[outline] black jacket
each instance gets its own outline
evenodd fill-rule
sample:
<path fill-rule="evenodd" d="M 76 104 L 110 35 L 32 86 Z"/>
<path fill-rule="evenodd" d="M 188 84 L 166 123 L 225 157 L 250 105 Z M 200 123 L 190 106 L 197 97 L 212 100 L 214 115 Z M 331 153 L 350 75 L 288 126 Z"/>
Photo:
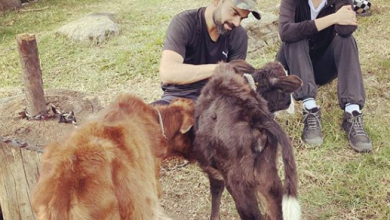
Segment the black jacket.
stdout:
<path fill-rule="evenodd" d="M 312 57 L 317 57 L 322 55 L 322 54 L 332 41 L 335 35 L 337 34 L 341 36 L 349 36 L 356 30 L 357 26 L 347 25 L 333 25 L 319 32 L 313 20 L 311 20 L 310 7 L 307 0 L 282 0 L 280 8 L 279 25 L 279 33 L 282 41 L 287 43 L 296 42 L 305 39 L 309 39 L 310 49 L 310 53 Z M 352 5 L 352 0 L 327 0 L 326 4 L 317 17 L 318 18 L 324 17 L 335 12 L 345 5 Z"/>

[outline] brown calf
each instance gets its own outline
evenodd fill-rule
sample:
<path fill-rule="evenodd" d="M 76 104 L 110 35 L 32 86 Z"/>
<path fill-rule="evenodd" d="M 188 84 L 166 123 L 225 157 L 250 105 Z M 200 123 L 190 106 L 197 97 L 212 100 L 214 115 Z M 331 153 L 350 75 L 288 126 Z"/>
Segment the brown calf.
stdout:
<path fill-rule="evenodd" d="M 193 116 L 194 107 L 192 101 L 181 99 L 174 102 L 168 106 L 158 106 L 154 107 L 131 95 L 120 95 L 117 100 L 100 113 L 94 118 L 85 123 L 65 138 L 46 147 L 42 160 L 40 177 L 32 196 L 32 205 L 38 219 L 43 220 L 150 220 L 168 219 L 160 208 L 159 197 L 161 190 L 159 180 L 160 162 L 165 158 L 188 150 L 190 143 L 189 131 L 194 122 Z"/>
<path fill-rule="evenodd" d="M 279 77 L 272 74 L 279 68 L 279 64 L 273 63 L 266 65 L 264 69 L 257 70 L 242 61 L 226 64 L 220 64 L 213 76 L 203 89 L 196 105 L 195 112 L 195 138 L 193 156 L 208 175 L 210 182 L 210 189 L 212 196 L 212 207 L 211 220 L 219 220 L 220 204 L 221 196 L 225 186 L 232 196 L 241 219 L 250 220 L 258 220 L 263 219 L 258 206 L 258 197 L 265 197 L 268 219 L 276 220 L 287 219 L 300 219 L 300 210 L 297 198 L 297 180 L 296 167 L 291 144 L 283 129 L 275 122 L 272 115 L 267 106 L 267 101 L 249 86 L 243 78 L 235 73 L 250 72 L 258 85 L 257 92 L 264 88 L 270 109 L 277 110 L 285 108 L 283 96 L 278 93 L 286 93 L 286 97 L 290 97 L 289 92 L 293 91 L 301 86 L 302 82 L 298 77 L 286 77 L 282 68 L 283 75 Z M 285 172 L 285 196 L 283 196 L 283 188 L 277 172 L 277 146 L 281 145 Z M 279 97 L 273 98 L 269 92 L 273 90 Z M 282 212 L 282 199 L 283 201 L 283 215 Z M 276 103 L 279 99 L 282 103 Z"/>

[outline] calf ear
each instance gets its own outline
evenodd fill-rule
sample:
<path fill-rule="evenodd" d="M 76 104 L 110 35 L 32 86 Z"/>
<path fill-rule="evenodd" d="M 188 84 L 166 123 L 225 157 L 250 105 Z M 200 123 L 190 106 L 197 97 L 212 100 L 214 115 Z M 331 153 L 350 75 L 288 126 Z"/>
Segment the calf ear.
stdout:
<path fill-rule="evenodd" d="M 195 105 L 194 107 L 194 102 L 189 99 L 185 99 L 181 98 L 174 100 L 171 104 L 171 106 L 176 106 L 180 108 L 180 113 L 182 116 L 182 123 L 180 127 L 180 132 L 183 134 L 187 132 L 193 127 L 195 119 L 194 118 L 194 111 Z"/>
<path fill-rule="evenodd" d="M 298 77 L 294 75 L 288 75 L 290 76 L 286 76 L 278 78 L 272 78 L 270 81 L 272 87 L 282 90 L 283 92 L 290 93 L 294 92 L 296 90 L 302 86 L 303 84 L 302 80 Z"/>
<path fill-rule="evenodd" d="M 193 126 L 193 124 L 185 126 L 183 126 L 181 127 L 180 132 L 183 134 L 187 133 Z"/>
<path fill-rule="evenodd" d="M 254 73 L 255 69 L 254 67 L 253 67 L 248 63 L 244 60 L 232 60 L 234 61 L 230 61 L 229 64 L 234 71 L 238 74 L 243 75 L 245 73 L 251 74 Z"/>
<path fill-rule="evenodd" d="M 183 120 L 182 124 L 180 128 L 180 132 L 183 134 L 186 133 L 193 127 L 194 123 L 194 115 L 189 113 L 190 112 L 184 112 L 183 116 Z"/>

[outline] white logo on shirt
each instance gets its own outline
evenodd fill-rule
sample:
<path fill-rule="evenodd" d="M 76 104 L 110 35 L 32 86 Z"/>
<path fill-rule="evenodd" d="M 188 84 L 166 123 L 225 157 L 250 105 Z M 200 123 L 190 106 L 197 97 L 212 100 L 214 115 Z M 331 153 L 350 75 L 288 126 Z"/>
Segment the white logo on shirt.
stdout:
<path fill-rule="evenodd" d="M 227 59 L 228 57 L 228 52 L 226 52 L 222 51 L 222 53 Z"/>

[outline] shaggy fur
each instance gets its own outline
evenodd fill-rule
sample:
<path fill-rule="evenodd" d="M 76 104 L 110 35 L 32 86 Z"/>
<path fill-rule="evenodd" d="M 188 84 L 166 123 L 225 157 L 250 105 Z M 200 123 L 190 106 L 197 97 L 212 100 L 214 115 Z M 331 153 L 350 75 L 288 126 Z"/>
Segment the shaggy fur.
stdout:
<path fill-rule="evenodd" d="M 168 106 L 158 106 L 154 107 L 131 95 L 120 95 L 117 100 L 100 113 L 94 118 L 85 123 L 63 139 L 46 147 L 41 162 L 40 178 L 33 192 L 32 199 L 32 205 L 37 218 L 41 220 L 155 220 L 168 219 L 161 208 L 159 202 L 161 191 L 159 180 L 159 173 L 161 161 L 165 158 L 183 152 L 187 152 L 192 137 L 189 137 L 189 131 L 193 124 L 194 107 L 192 101 L 181 99 L 174 102 Z M 160 110 L 163 121 L 165 135 L 168 139 L 164 139 L 159 121 L 158 113 L 156 109 Z"/>
<path fill-rule="evenodd" d="M 288 75 L 287 77 L 284 68 L 279 62 L 270 62 L 265 64 L 262 68 L 256 69 L 243 60 L 236 60 L 229 63 L 230 67 L 237 73 L 241 75 L 245 73 L 251 74 L 257 86 L 256 92 L 262 96 L 267 102 L 268 109 L 270 112 L 274 112 L 287 109 L 291 103 L 291 97 L 290 93 L 294 92 L 296 89 L 300 88 L 303 84 L 302 80 L 298 77 L 294 75 Z"/>
<path fill-rule="evenodd" d="M 258 201 L 259 196 L 266 199 L 267 219 L 282 220 L 282 206 L 283 188 L 276 167 L 278 145 L 281 145 L 285 172 L 285 195 L 289 198 L 295 199 L 297 206 L 291 210 L 295 213 L 300 213 L 299 206 L 297 202 L 297 180 L 296 167 L 291 144 L 287 136 L 280 126 L 275 122 L 272 115 L 267 106 L 267 101 L 257 93 L 264 90 L 269 98 L 268 105 L 274 110 L 280 110 L 289 105 L 281 105 L 272 98 L 272 91 L 279 93 L 285 92 L 288 98 L 289 92 L 299 88 L 302 82 L 298 79 L 286 77 L 282 68 L 283 75 L 279 77 L 272 74 L 281 65 L 277 63 L 267 64 L 264 69 L 256 70 L 244 61 L 238 61 L 228 64 L 220 64 L 213 76 L 203 89 L 196 105 L 195 112 L 195 129 L 196 133 L 193 152 L 193 156 L 209 177 L 212 197 L 212 207 L 211 220 L 219 220 L 220 204 L 221 196 L 225 186 L 232 196 L 241 219 L 250 220 L 257 220 L 264 219 L 259 210 Z M 252 73 L 258 85 L 257 91 L 252 90 L 242 77 L 234 72 L 241 73 Z"/>

